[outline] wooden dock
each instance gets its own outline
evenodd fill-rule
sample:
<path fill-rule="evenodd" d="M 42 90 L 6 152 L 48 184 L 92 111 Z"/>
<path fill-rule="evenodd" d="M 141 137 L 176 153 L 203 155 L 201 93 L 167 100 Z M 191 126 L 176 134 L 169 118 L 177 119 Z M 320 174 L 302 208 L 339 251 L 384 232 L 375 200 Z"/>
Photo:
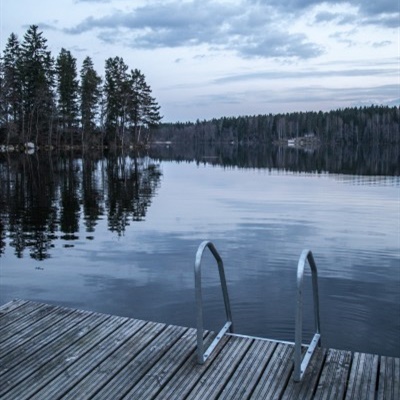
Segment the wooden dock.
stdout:
<path fill-rule="evenodd" d="M 400 359 L 389 357 L 322 348 L 317 350 L 302 381 L 298 384 L 293 382 L 293 345 L 260 339 L 226 335 L 204 365 L 198 365 L 196 357 L 196 333 L 195 329 L 114 316 L 20 300 L 16 300 L 0 307 L 0 399 L 80 399 L 175 399 L 241 399 L 321 399 L 400 400 Z M 212 332 L 205 332 L 206 343 L 213 339 Z"/>

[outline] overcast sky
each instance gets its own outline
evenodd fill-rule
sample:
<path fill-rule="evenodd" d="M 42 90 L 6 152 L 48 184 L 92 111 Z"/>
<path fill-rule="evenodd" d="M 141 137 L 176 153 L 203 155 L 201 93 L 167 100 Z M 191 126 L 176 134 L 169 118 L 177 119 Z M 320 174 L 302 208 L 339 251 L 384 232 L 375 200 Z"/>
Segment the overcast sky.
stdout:
<path fill-rule="evenodd" d="M 185 0 L 0 0 L 0 17 L 1 51 L 12 31 L 22 40 L 29 25 L 38 24 L 53 55 L 57 56 L 63 46 L 77 58 L 79 70 L 84 57 L 91 56 L 100 75 L 104 75 L 104 64 L 107 57 L 121 56 L 131 69 L 138 68 L 144 73 L 160 106 L 165 121 L 190 121 L 231 116 L 314 110 L 328 110 L 352 106 L 375 104 L 399 105 L 400 101 L 399 50 L 400 0 Z"/>

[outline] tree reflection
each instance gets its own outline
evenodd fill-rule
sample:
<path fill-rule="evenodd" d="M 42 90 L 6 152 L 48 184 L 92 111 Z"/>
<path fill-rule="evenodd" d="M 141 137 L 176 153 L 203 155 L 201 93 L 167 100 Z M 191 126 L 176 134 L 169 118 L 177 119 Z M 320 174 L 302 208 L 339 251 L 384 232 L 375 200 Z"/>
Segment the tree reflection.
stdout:
<path fill-rule="evenodd" d="M 1 216 L 0 219 L 0 255 L 4 253 L 5 247 L 5 232 L 4 225 L 2 221 L 3 216 Z"/>
<path fill-rule="evenodd" d="M 54 222 L 56 215 L 53 208 L 54 198 L 54 181 L 49 171 L 49 164 L 48 159 L 39 160 L 39 156 L 20 156 L 9 158 L 0 164 L 1 182 L 1 202 L 5 204 L 3 217 L 5 228 L 10 239 L 10 246 L 14 248 L 16 257 L 22 257 L 24 250 L 28 247 L 32 258 L 41 260 L 47 258 L 52 241 L 51 237 L 54 230 Z"/>
<path fill-rule="evenodd" d="M 23 154 L 2 155 L 0 159 L 0 174 L 1 178 L 0 195 L 1 211 L 0 218 L 0 255 L 4 253 L 7 241 L 17 257 L 23 257 L 26 250 L 35 260 L 43 260 L 51 256 L 51 250 L 57 240 L 77 240 L 81 229 L 94 234 L 98 222 L 105 213 L 107 217 L 109 230 L 121 235 L 131 221 L 139 221 L 144 219 L 148 208 L 160 182 L 161 173 L 159 167 L 148 158 L 144 158 L 112 154 L 104 158 L 94 155 L 75 156 L 71 154 L 40 153 L 31 156 Z"/>
<path fill-rule="evenodd" d="M 143 220 L 160 183 L 161 175 L 160 169 L 154 160 L 192 161 L 231 167 L 273 169 L 299 172 L 348 174 L 353 177 L 368 176 L 375 180 L 380 176 L 400 176 L 397 146 L 379 147 L 332 147 L 302 148 L 262 147 L 249 147 L 233 145 L 217 146 L 204 142 L 195 142 L 186 147 L 178 143 L 171 146 L 157 146 L 150 151 L 151 158 L 130 154 L 110 153 L 106 155 L 94 153 L 78 155 L 71 153 L 66 154 L 47 152 L 30 155 L 0 153 L 0 257 L 8 245 L 17 257 L 23 257 L 27 252 L 33 259 L 42 260 L 50 257 L 54 246 L 71 247 L 83 233 L 87 239 L 95 238 L 96 227 L 100 220 L 105 219 L 109 230 L 121 236 L 130 224 Z"/>
<path fill-rule="evenodd" d="M 162 160 L 187 161 L 194 161 L 198 163 L 205 163 L 227 167 L 251 168 L 260 169 L 275 169 L 296 172 L 325 172 L 341 174 L 366 175 L 400 176 L 399 145 L 370 146 L 366 145 L 344 146 L 325 146 L 296 148 L 262 145 L 215 144 L 211 142 L 203 142 L 181 143 L 177 142 L 170 145 L 160 144 L 152 147 L 150 154 L 152 158 Z"/>
<path fill-rule="evenodd" d="M 108 226 L 110 231 L 117 232 L 120 236 L 131 221 L 140 221 L 144 219 L 146 215 L 147 209 L 150 205 L 152 196 L 158 186 L 161 174 L 159 168 L 149 162 L 149 158 L 131 158 L 118 155 L 109 155 L 106 161 L 106 194 L 107 198 L 106 205 L 108 216 Z"/>
<path fill-rule="evenodd" d="M 82 202 L 85 226 L 87 232 L 94 232 L 98 220 L 104 212 L 103 191 L 105 179 L 104 178 L 104 161 L 102 158 L 84 157 L 82 161 L 83 162 L 82 175 Z M 100 172 L 99 177 L 96 173 L 99 168 Z"/>
<path fill-rule="evenodd" d="M 61 169 L 63 173 L 60 180 L 61 199 L 60 204 L 60 228 L 63 233 L 65 233 L 64 238 L 67 239 L 72 239 L 76 238 L 73 234 L 79 231 L 80 207 L 80 199 L 81 195 L 80 190 L 80 184 L 79 180 L 81 171 L 81 160 L 70 157 L 65 159 L 61 159 Z"/>

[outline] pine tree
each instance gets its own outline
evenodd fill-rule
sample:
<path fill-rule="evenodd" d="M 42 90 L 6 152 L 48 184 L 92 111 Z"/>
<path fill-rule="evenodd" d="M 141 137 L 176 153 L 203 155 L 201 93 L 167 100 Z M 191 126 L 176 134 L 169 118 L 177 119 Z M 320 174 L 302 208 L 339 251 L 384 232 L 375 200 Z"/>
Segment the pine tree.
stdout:
<path fill-rule="evenodd" d="M 43 37 L 43 33 L 38 31 L 38 26 L 31 25 L 24 36 L 24 40 L 21 45 L 21 75 L 24 117 L 23 119 L 22 134 L 24 141 L 33 140 L 37 143 L 45 141 L 43 135 L 47 132 L 51 138 L 52 125 L 54 114 L 54 95 L 53 91 L 54 83 L 54 61 L 51 56 L 46 44 L 47 40 Z"/>
<path fill-rule="evenodd" d="M 79 107 L 78 102 L 78 84 L 76 64 L 76 59 L 72 56 L 70 52 L 62 48 L 56 63 L 57 86 L 58 92 L 58 114 L 60 123 L 64 132 L 67 129 L 70 133 L 70 144 L 73 145 L 73 128 L 76 128 Z"/>
<path fill-rule="evenodd" d="M 134 140 L 135 144 L 141 142 L 141 129 L 156 126 L 162 118 L 159 113 L 160 108 L 157 103 L 154 97 L 150 96 L 152 92 L 150 86 L 146 83 L 145 76 L 140 70 L 136 69 L 131 71 L 130 78 L 130 85 L 131 91 L 129 107 L 129 111 L 130 121 L 133 126 Z"/>
<path fill-rule="evenodd" d="M 22 90 L 21 79 L 20 44 L 16 35 L 12 33 L 8 40 L 4 51 L 3 62 L 2 100 L 3 108 L 3 118 L 5 119 L 7 132 L 7 144 L 12 136 L 17 136 L 21 128 L 22 114 Z"/>
<path fill-rule="evenodd" d="M 130 91 L 127 72 L 128 67 L 121 57 L 107 58 L 105 70 L 105 81 L 104 90 L 106 98 L 106 129 L 108 134 L 114 133 L 114 140 L 116 145 L 120 141 L 124 145 L 125 131 L 127 120 L 127 108 Z"/>
<path fill-rule="evenodd" d="M 8 120 L 8 104 L 6 100 L 5 92 L 6 92 L 5 88 L 4 69 L 4 64 L 3 59 L 4 58 L 0 57 L 0 146 L 4 143 L 9 144 L 9 133 L 7 128 Z"/>
<path fill-rule="evenodd" d="M 101 80 L 94 68 L 93 63 L 90 57 L 86 57 L 83 62 L 80 74 L 81 79 L 80 96 L 80 104 L 82 128 L 82 143 L 85 144 L 85 138 L 87 134 L 92 133 L 96 125 L 95 121 L 101 97 Z"/>

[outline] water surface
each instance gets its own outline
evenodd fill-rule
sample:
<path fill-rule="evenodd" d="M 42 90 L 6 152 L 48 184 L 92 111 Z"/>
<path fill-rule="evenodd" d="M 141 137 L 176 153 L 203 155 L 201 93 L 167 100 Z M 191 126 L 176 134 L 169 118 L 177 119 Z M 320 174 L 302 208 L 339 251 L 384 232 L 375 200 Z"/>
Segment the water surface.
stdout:
<path fill-rule="evenodd" d="M 302 250 L 308 248 L 312 250 L 319 270 L 323 345 L 337 348 L 400 356 L 399 176 L 358 175 L 273 168 L 240 168 L 207 162 L 181 162 L 143 157 L 137 159 L 127 156 L 99 158 L 38 156 L 2 162 L 1 210 L 0 303 L 19 298 L 187 326 L 195 326 L 194 283 L 193 268 L 196 249 L 203 240 L 212 240 L 224 260 L 236 332 L 284 340 L 294 340 L 294 328 L 297 262 Z M 203 275 L 206 328 L 217 329 L 223 324 L 223 305 L 215 263 L 207 252 L 203 261 Z M 313 326 L 310 290 L 307 278 L 305 312 L 305 339 L 310 338 Z"/>

